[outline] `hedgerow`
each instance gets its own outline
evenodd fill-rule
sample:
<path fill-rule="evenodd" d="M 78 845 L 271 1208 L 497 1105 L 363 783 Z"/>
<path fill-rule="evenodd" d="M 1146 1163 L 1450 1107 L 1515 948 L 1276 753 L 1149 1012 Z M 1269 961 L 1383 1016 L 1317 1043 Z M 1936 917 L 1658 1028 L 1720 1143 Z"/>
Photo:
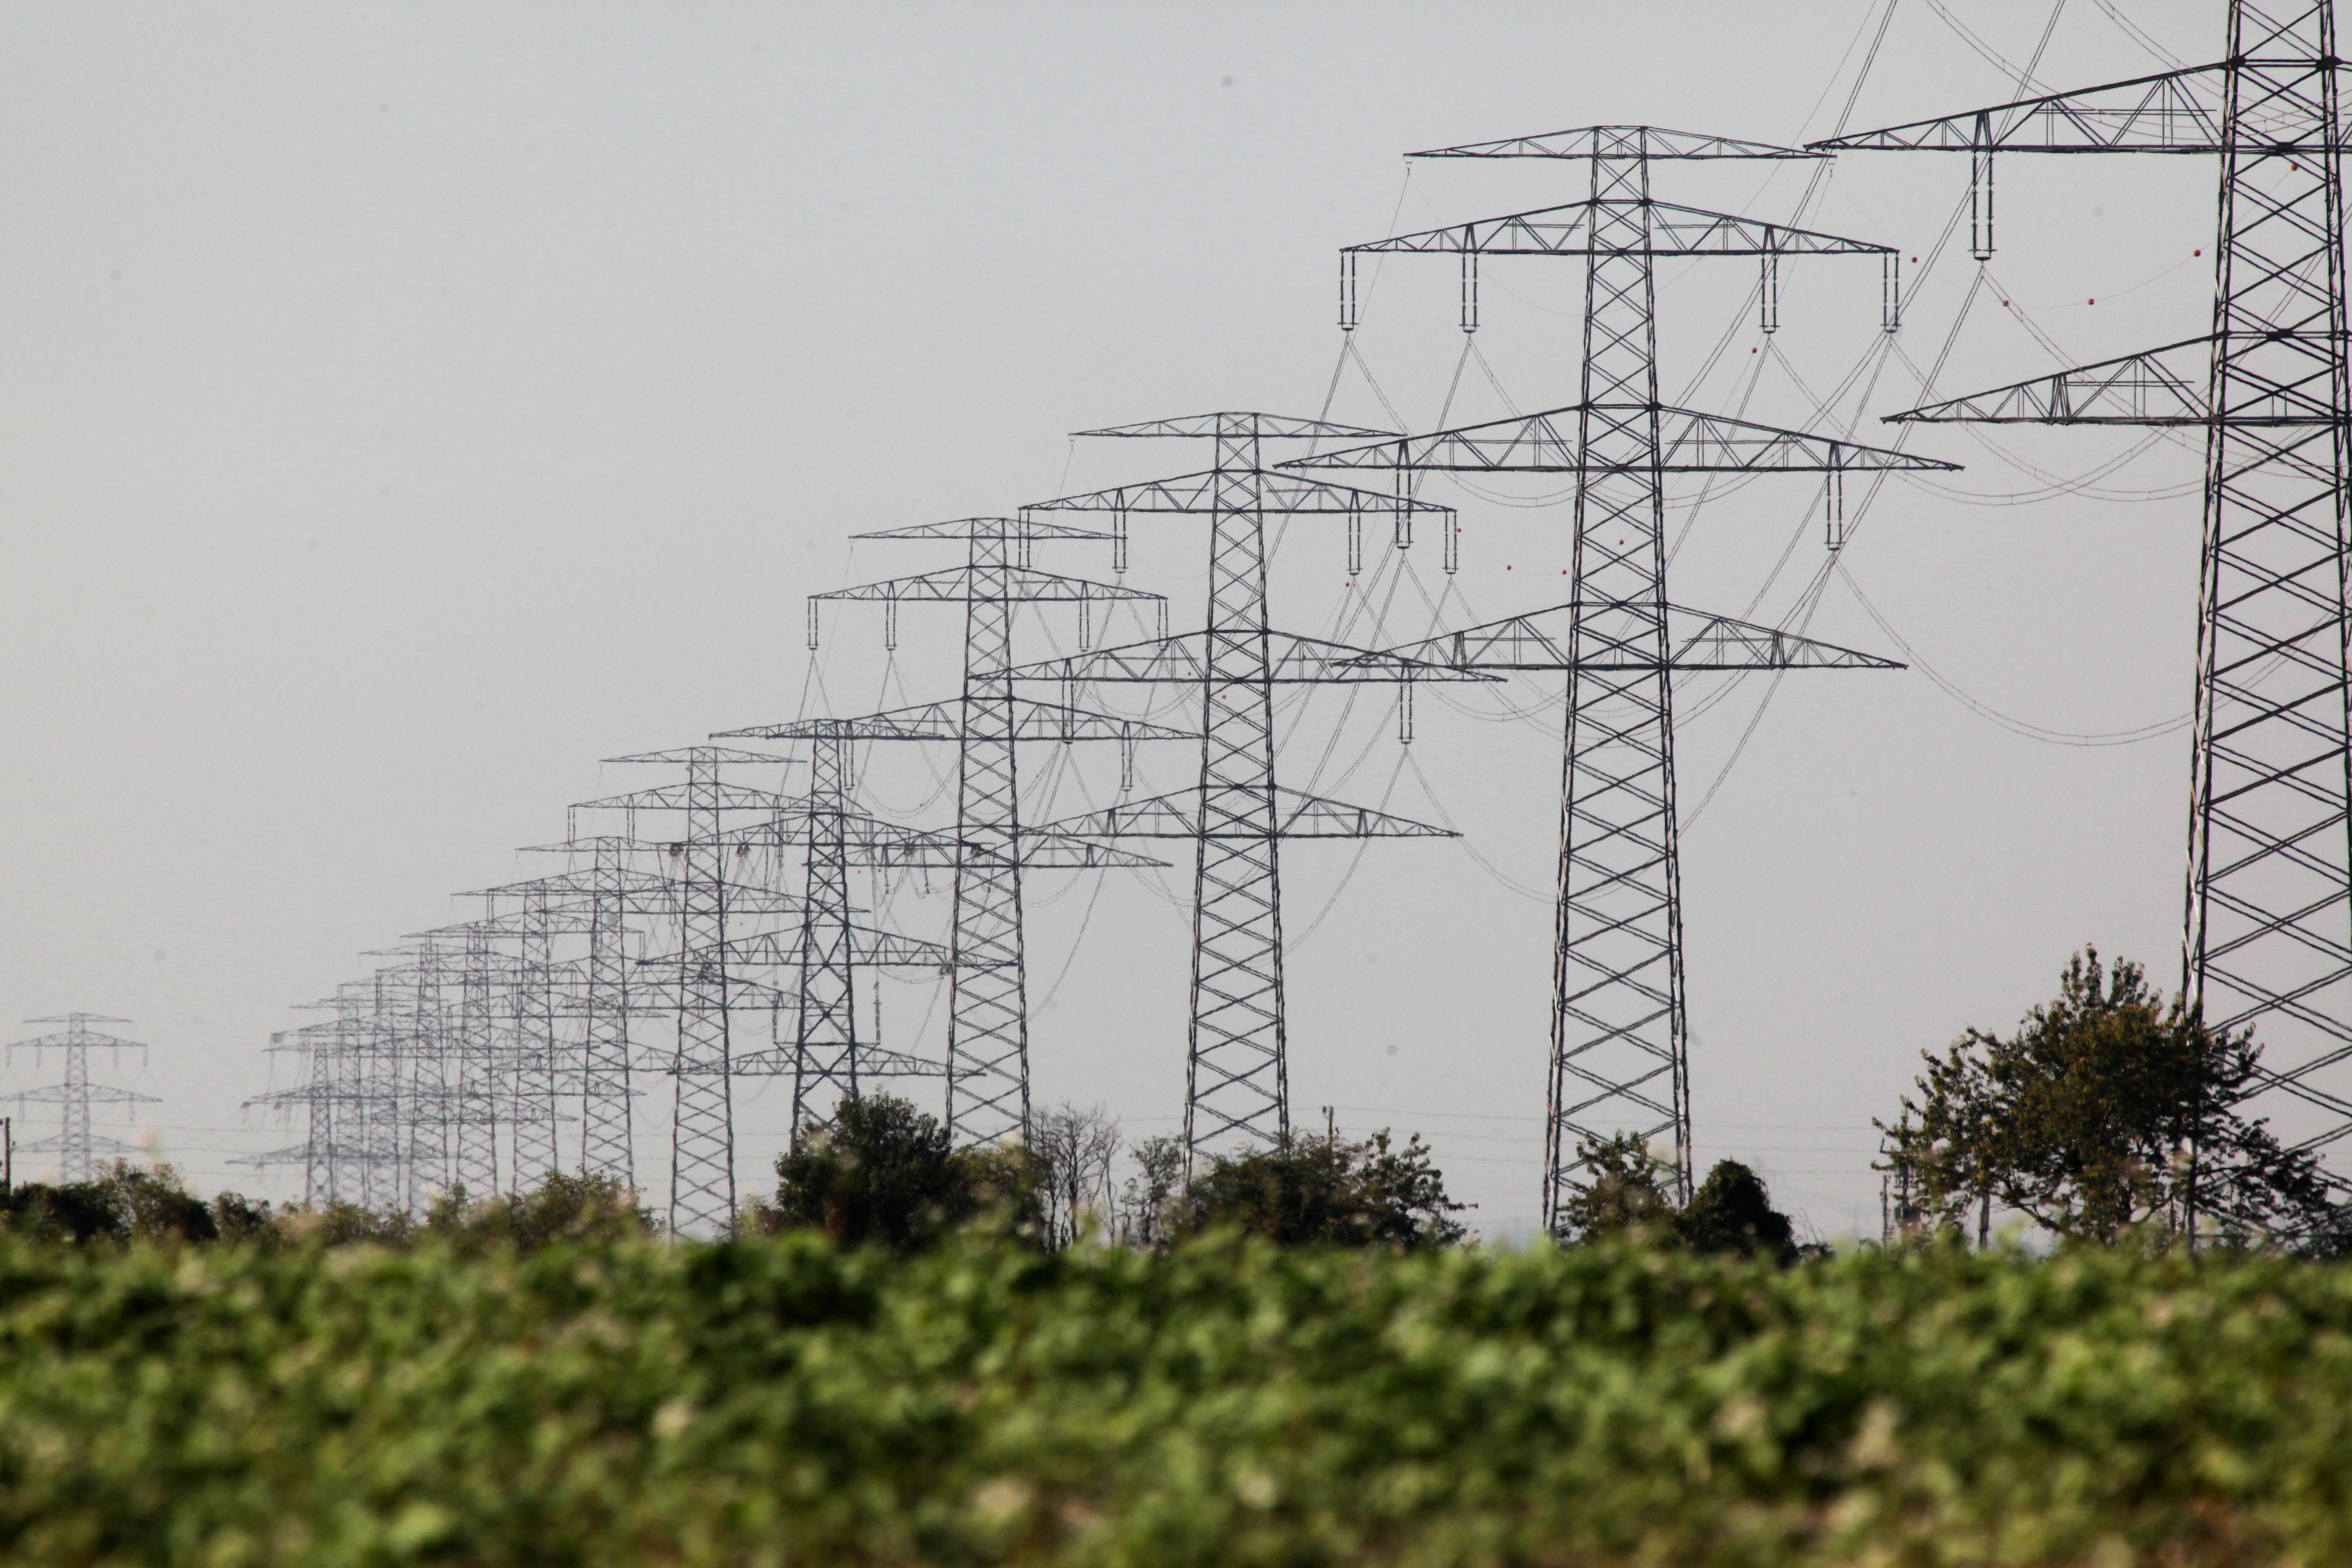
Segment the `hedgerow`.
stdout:
<path fill-rule="evenodd" d="M 76 1248 L 0 1236 L 0 1559 L 14 1563 L 365 1564 L 1106 1563 L 1218 1564 L 2336 1563 L 2352 1559 L 2352 1269 L 2280 1258 L 1873 1251 L 1791 1268 L 1640 1247 L 1341 1253 L 1210 1237 L 1161 1255 L 1083 1247 L 1059 1255 L 980 1235 L 905 1259 L 790 1235 L 722 1246 L 604 1239 L 462 1252 L 428 1237 L 405 1248 L 156 1245 Z"/>

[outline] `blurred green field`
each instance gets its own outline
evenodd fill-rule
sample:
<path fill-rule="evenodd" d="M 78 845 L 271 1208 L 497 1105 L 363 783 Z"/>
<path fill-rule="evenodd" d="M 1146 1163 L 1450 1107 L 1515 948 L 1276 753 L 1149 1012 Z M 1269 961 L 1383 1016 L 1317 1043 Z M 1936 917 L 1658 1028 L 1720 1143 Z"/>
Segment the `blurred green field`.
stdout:
<path fill-rule="evenodd" d="M 8 1563 L 648 1564 L 1070 1563 L 1138 1564 L 2341 1563 L 2352 1560 L 2352 1268 L 2276 1258 L 1870 1252 L 1789 1268 L 1633 1247 L 1338 1253 L 1206 1239 L 1163 1255 L 1082 1247 L 1059 1255 L 981 1236 L 903 1261 L 790 1236 L 733 1244 L 562 1243 L 533 1252 L 296 1247 L 56 1247 L 0 1236 L 0 1552 Z"/>

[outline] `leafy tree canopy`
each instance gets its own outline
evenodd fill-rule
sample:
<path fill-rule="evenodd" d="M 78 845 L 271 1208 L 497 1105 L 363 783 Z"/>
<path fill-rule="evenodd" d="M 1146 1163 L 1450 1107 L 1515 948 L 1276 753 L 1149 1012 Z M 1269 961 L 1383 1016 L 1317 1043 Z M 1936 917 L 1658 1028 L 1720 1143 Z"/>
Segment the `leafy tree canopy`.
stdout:
<path fill-rule="evenodd" d="M 2063 1237 L 2110 1242 L 2133 1230 L 2168 1237 L 2210 1229 L 2233 1241 L 2281 1234 L 2308 1237 L 2340 1235 L 2344 1216 L 2331 1206 L 2314 1156 L 2283 1149 L 2263 1121 L 2242 1110 L 2261 1079 L 2260 1051 L 2250 1033 L 2209 1029 L 2199 1014 L 2149 986 L 2140 965 L 2120 959 L 2104 969 L 2095 948 L 2069 960 L 2055 1001 L 2033 1008 L 2008 1038 L 1972 1026 L 1944 1054 L 1922 1053 L 1927 1067 L 1894 1126 L 1878 1123 L 1889 1141 L 1888 1168 L 1907 1183 L 1912 1205 L 1929 1219 L 1949 1226 L 1987 1199 Z"/>
<path fill-rule="evenodd" d="M 1467 1206 L 1450 1200 L 1429 1151 L 1416 1133 L 1400 1149 L 1385 1130 L 1360 1142 L 1286 1137 L 1270 1147 L 1212 1160 L 1206 1171 L 1196 1173 L 1189 1192 L 1173 1199 L 1172 1230 L 1179 1236 L 1229 1226 L 1286 1245 L 1391 1246 L 1411 1249 L 1451 1244 L 1462 1238 L 1465 1229 L 1450 1216 Z"/>
<path fill-rule="evenodd" d="M 1034 1176 L 1025 1152 L 1016 1148 L 951 1149 L 948 1130 L 902 1099 L 877 1094 L 843 1099 L 831 1126 L 812 1123 L 803 1129 L 797 1147 L 776 1162 L 779 1184 L 772 1205 L 755 1205 L 746 1228 L 771 1231 L 799 1227 L 819 1228 L 843 1247 L 873 1244 L 901 1254 L 921 1250 L 948 1231 L 991 1211 L 1007 1212 L 1018 1222 L 1034 1222 L 1036 1205 Z"/>
<path fill-rule="evenodd" d="M 1717 1163 L 1685 1205 L 1676 1208 L 1671 1194 L 1672 1167 L 1654 1155 L 1639 1134 L 1626 1133 L 1579 1145 L 1587 1180 L 1561 1207 L 1562 1229 L 1582 1240 L 1640 1232 L 1663 1245 L 1706 1253 L 1733 1253 L 1791 1260 L 1800 1256 L 1791 1219 L 1773 1207 L 1766 1184 L 1748 1165 L 1728 1159 Z"/>

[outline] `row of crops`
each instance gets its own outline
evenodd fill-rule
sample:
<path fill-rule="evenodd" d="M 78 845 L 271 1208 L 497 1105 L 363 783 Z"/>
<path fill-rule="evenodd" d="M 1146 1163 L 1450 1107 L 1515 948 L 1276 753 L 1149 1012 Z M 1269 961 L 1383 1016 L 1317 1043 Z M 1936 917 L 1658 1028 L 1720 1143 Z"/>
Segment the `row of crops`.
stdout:
<path fill-rule="evenodd" d="M 377 1564 L 1129 1563 L 2327 1563 L 2352 1561 L 2352 1269 L 2271 1255 L 1874 1250 L 1790 1267 L 1641 1246 L 1341 1252 L 1207 1237 L 1160 1254 L 1083 1246 L 1058 1254 L 979 1232 L 911 1258 L 839 1248 L 804 1232 L 714 1246 L 626 1238 L 512 1247 L 61 1246 L 0 1235 L 0 1560 L 29 1563 Z"/>

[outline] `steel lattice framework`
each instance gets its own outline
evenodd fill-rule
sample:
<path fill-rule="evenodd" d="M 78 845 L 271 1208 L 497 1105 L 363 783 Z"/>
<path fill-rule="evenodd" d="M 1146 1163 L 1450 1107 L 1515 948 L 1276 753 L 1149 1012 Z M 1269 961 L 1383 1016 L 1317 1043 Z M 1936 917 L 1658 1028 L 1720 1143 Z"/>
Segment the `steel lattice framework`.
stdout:
<path fill-rule="evenodd" d="M 1015 608 L 1024 603 L 1074 603 L 1080 608 L 1080 646 L 1090 644 L 1091 608 L 1097 604 L 1161 600 L 1156 594 L 1036 571 L 1027 561 L 1034 542 L 1103 537 L 1084 531 L 1015 519 L 983 517 L 860 534 L 865 539 L 966 541 L 965 566 L 811 596 L 809 640 L 815 647 L 819 600 L 874 601 L 885 605 L 887 643 L 895 647 L 897 607 L 906 602 L 956 603 L 966 608 L 959 748 L 946 1120 L 951 1136 L 961 1145 L 1027 1139 L 1030 1122 L 1030 1081 L 1021 877 L 1023 867 L 1016 752 L 1021 727 L 1011 684 Z"/>
<path fill-rule="evenodd" d="M 812 793 L 801 823 L 780 815 L 775 826 L 803 847 L 806 870 L 801 939 L 776 960 L 798 973 L 800 982 L 792 1070 L 794 1081 L 793 1134 L 796 1145 L 804 1127 L 829 1123 L 841 1098 L 858 1095 L 861 1077 L 943 1074 L 945 1070 L 878 1047 L 859 1037 L 856 973 L 860 964 L 933 966 L 953 976 L 953 950 L 896 933 L 859 927 L 852 920 L 847 875 L 852 866 L 955 868 L 961 837 L 894 826 L 852 809 L 856 743 L 880 741 L 964 742 L 961 703 L 940 702 L 853 718 L 820 717 L 722 732 L 716 737 L 803 741 L 812 747 Z M 1014 698 L 1011 714 L 1014 741 L 1118 740 L 1129 750 L 1139 740 L 1183 738 L 1181 732 L 1114 716 L 1082 713 Z M 1020 867 L 1100 868 L 1157 864 L 1117 849 L 1024 827 L 1017 841 Z"/>
<path fill-rule="evenodd" d="M 631 1080 L 626 914 L 629 888 L 624 840 L 602 835 L 589 845 L 592 916 L 585 997 L 586 1028 L 582 1067 L 582 1172 L 615 1177 L 635 1190 L 633 1095 Z"/>
<path fill-rule="evenodd" d="M 2252 1027 L 2268 1050 L 2265 1108 L 2290 1116 L 2287 1142 L 2318 1152 L 2352 1132 L 2352 686 L 2347 688 L 2346 433 L 2347 415 L 2342 143 L 2333 0 L 2280 5 L 2231 0 L 2223 58 L 2218 63 L 1822 142 L 1820 148 L 1968 151 L 1979 202 L 1978 256 L 1990 255 L 1993 157 L 2002 153 L 2208 154 L 2221 163 L 2214 302 L 2209 336 L 1895 415 L 1897 420 L 2204 426 L 2206 453 L 2184 940 L 2184 994 L 2218 1027 Z"/>
<path fill-rule="evenodd" d="M 786 797 L 722 781 L 721 769 L 735 764 L 782 764 L 786 759 L 706 745 L 608 759 L 613 763 L 684 765 L 685 782 L 583 804 L 593 807 L 683 812 L 687 835 L 675 847 L 680 859 L 678 917 L 681 944 L 674 958 L 678 1047 L 667 1067 L 675 1082 L 669 1222 L 674 1232 L 731 1235 L 736 1217 L 729 971 L 724 958 L 730 898 L 722 818 L 730 810 L 773 811 Z"/>
<path fill-rule="evenodd" d="M 91 1050 L 104 1050 L 118 1058 L 124 1049 L 140 1052 L 143 1059 L 148 1047 L 95 1031 L 92 1025 L 123 1023 L 129 1020 L 85 1012 L 28 1019 L 32 1024 L 63 1024 L 65 1028 L 6 1046 L 10 1056 L 20 1050 L 32 1051 L 37 1059 L 54 1049 L 64 1056 L 64 1079 L 60 1083 L 22 1091 L 11 1097 L 18 1101 L 58 1105 L 60 1126 L 56 1135 L 16 1145 L 24 1152 L 57 1152 L 63 1182 L 86 1183 L 93 1178 L 96 1153 L 132 1153 L 132 1146 L 95 1132 L 90 1122 L 92 1103 L 122 1104 L 153 1102 L 154 1097 L 90 1082 L 88 1060 Z"/>
<path fill-rule="evenodd" d="M 409 1052 L 411 1082 L 407 1161 L 413 1195 L 424 1184 L 446 1188 L 452 1182 L 452 1097 L 449 1069 L 452 1065 L 446 992 L 453 973 L 446 939 L 427 937 L 415 949 Z"/>
<path fill-rule="evenodd" d="M 1580 1181 L 1585 1144 L 1624 1133 L 1672 1142 L 1676 1187 L 1685 1200 L 1693 1184 L 1672 677 L 1684 655 L 1695 668 L 1856 668 L 1887 663 L 1753 626 L 1675 610 L 1665 598 L 1664 475 L 1687 472 L 1822 471 L 1833 521 L 1845 470 L 1953 466 L 1660 404 L 1654 271 L 1658 257 L 1760 257 L 1764 328 L 1777 327 L 1778 265 L 1784 256 L 1877 256 L 1883 267 L 1884 326 L 1895 325 L 1895 256 L 1890 247 L 1659 203 L 1651 196 L 1650 166 L 1657 159 L 1798 159 L 1821 154 L 1639 126 L 1603 126 L 1413 154 L 1417 157 L 1571 157 L 1588 164 L 1589 199 L 1568 206 L 1455 226 L 1350 247 L 1342 254 L 1342 327 L 1354 327 L 1354 258 L 1362 254 L 1455 252 L 1463 258 L 1463 330 L 1477 330 L 1477 258 L 1495 254 L 1577 258 L 1585 264 L 1580 398 L 1570 407 L 1473 426 L 1372 443 L 1294 460 L 1287 468 L 1570 473 L 1576 477 L 1569 604 L 1395 651 L 1475 669 L 1559 669 L 1567 680 L 1543 1205 L 1546 1225 L 1556 1231 Z"/>
<path fill-rule="evenodd" d="M 538 1185 L 561 1167 L 557 1151 L 555 984 L 552 948 L 554 931 L 549 889 L 534 882 L 521 889 L 520 968 L 513 997 L 517 1045 L 511 1117 L 514 1148 L 510 1185 L 518 1193 Z"/>
<path fill-rule="evenodd" d="M 1409 547 L 1417 515 L 1440 521 L 1450 571 L 1456 540 L 1450 508 L 1268 470 L 1262 458 L 1265 439 L 1363 439 L 1382 432 L 1255 412 L 1223 412 L 1083 432 L 1086 437 L 1206 438 L 1213 447 L 1208 472 L 1044 501 L 1023 510 L 1109 511 L 1122 542 L 1131 512 L 1207 514 L 1211 524 L 1207 624 L 1203 631 L 1023 669 L 1021 676 L 1065 682 L 1155 681 L 1197 685 L 1202 706 L 1202 761 L 1197 791 L 1111 808 L 1055 826 L 1077 833 L 1192 838 L 1195 844 L 1195 891 L 1183 1137 L 1188 1168 L 1201 1153 L 1236 1152 L 1289 1133 L 1279 841 L 1286 837 L 1441 837 L 1445 831 L 1369 810 L 1292 795 L 1276 787 L 1274 684 L 1464 679 L 1458 672 L 1389 661 L 1362 650 L 1272 632 L 1267 616 L 1266 513 L 1333 512 L 1349 520 L 1349 573 L 1360 568 L 1361 520 L 1368 512 L 1392 516 L 1397 545 Z"/>
<path fill-rule="evenodd" d="M 504 980 L 502 963 L 487 921 L 473 921 L 461 928 L 462 952 L 455 1121 L 456 1180 L 470 1193 L 486 1194 L 499 1191 L 498 1143 L 499 1064 L 497 994 Z"/>

